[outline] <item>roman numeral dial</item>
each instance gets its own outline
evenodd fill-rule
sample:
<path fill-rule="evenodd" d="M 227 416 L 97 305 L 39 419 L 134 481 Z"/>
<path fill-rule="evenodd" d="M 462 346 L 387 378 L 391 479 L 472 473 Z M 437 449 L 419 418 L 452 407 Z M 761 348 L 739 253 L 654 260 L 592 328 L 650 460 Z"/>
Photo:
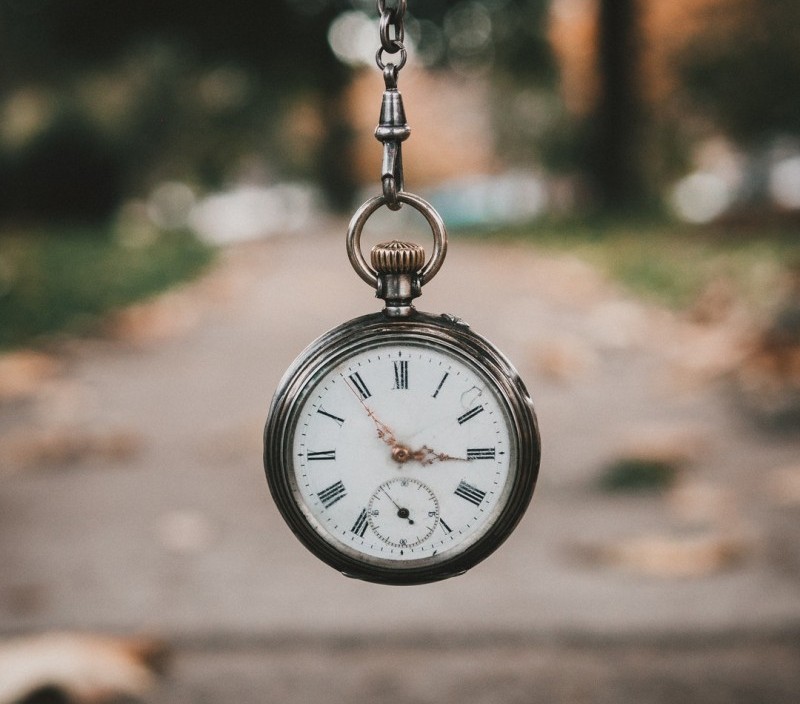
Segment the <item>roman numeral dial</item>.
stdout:
<path fill-rule="evenodd" d="M 315 372 L 309 388 L 294 390 L 300 396 L 292 443 L 292 492 L 314 531 L 330 546 L 342 546 L 342 552 L 362 554 L 370 561 L 394 560 L 405 561 L 441 560 L 470 546 L 493 525 L 510 473 L 510 459 L 515 456 L 508 407 L 492 378 L 480 369 L 480 361 L 464 360 L 456 350 L 436 341 L 398 343 L 396 339 L 360 347 L 354 342 L 349 353 L 332 358 L 327 367 Z"/>

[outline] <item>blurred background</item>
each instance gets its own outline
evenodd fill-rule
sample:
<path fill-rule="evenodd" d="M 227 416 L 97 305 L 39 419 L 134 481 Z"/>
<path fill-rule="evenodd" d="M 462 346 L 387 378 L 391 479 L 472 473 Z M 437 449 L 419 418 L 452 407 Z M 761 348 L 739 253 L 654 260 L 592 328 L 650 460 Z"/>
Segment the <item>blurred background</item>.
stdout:
<path fill-rule="evenodd" d="M 398 80 L 412 134 L 404 146 L 406 187 L 434 203 L 453 236 L 447 265 L 419 308 L 459 313 L 511 355 L 535 395 L 544 439 L 543 475 L 530 517 L 498 555 L 455 582 L 402 591 L 354 584 L 317 565 L 282 525 L 262 485 L 259 430 L 279 376 L 304 345 L 328 328 L 376 305 L 346 264 L 343 236 L 349 214 L 380 187 L 381 146 L 374 137 L 384 85 L 375 66 L 379 17 L 373 0 L 231 0 L 216 7 L 187 1 L 0 0 L 0 703 L 60 701 L 337 701 L 582 702 L 796 702 L 800 682 L 800 4 L 791 0 L 410 0 L 405 23 L 409 59 Z M 406 209 L 371 220 L 368 239 L 404 235 L 428 241 L 424 224 Z"/>

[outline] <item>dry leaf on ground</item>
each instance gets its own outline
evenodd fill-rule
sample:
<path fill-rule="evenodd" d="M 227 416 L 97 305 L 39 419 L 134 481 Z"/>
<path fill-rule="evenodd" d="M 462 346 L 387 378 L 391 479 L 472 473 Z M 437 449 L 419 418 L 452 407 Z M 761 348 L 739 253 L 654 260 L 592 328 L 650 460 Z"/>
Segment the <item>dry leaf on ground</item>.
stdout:
<path fill-rule="evenodd" d="M 25 428 L 6 435 L 0 448 L 0 474 L 27 469 L 61 465 L 73 464 L 89 458 L 98 458 L 113 462 L 122 462 L 131 459 L 139 450 L 143 441 L 135 432 L 124 430 L 97 432 L 88 432 L 79 428 L 63 426 L 44 430 Z"/>
<path fill-rule="evenodd" d="M 621 568 L 647 575 L 665 578 L 677 578 L 704 577 L 728 568 L 743 558 L 748 550 L 748 542 L 737 536 L 709 532 L 687 536 L 655 535 L 642 536 L 621 540 L 613 544 L 583 548 L 582 554 L 591 561 Z"/>
<path fill-rule="evenodd" d="M 561 336 L 549 339 L 537 344 L 532 354 L 535 365 L 540 374 L 549 379 L 560 382 L 569 382 L 575 380 L 595 368 L 598 362 L 598 357 L 594 349 L 588 344 L 576 337 Z"/>
<path fill-rule="evenodd" d="M 774 470 L 767 475 L 766 484 L 767 494 L 774 504 L 782 506 L 793 507 L 800 507 L 800 463 L 799 465 L 779 468 Z"/>
<path fill-rule="evenodd" d="M 167 651 L 163 642 L 152 639 L 115 638 L 92 635 L 55 633 L 0 642 L 0 704 L 15 704 L 42 690 L 56 690 L 72 703 L 100 704 L 124 697 L 142 698 L 156 683 L 157 675 L 165 666 Z"/>
<path fill-rule="evenodd" d="M 619 445 L 619 456 L 638 458 L 642 460 L 655 461 L 682 466 L 697 461 L 709 447 L 710 431 L 696 425 L 644 424 L 635 427 L 626 432 Z"/>
<path fill-rule="evenodd" d="M 0 401 L 13 401 L 28 397 L 38 391 L 42 384 L 57 376 L 61 368 L 60 362 L 50 355 L 30 350 L 21 350 L 0 355 Z"/>

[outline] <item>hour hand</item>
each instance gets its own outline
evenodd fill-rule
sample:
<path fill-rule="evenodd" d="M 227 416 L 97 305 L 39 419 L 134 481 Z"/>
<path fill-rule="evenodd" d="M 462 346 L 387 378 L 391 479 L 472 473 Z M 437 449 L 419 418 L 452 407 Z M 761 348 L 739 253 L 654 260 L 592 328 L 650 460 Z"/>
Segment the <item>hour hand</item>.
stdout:
<path fill-rule="evenodd" d="M 410 452 L 410 458 L 419 462 L 424 465 L 430 465 L 437 461 L 467 461 L 467 458 L 453 456 L 446 453 L 438 452 L 425 445 L 417 451 Z"/>

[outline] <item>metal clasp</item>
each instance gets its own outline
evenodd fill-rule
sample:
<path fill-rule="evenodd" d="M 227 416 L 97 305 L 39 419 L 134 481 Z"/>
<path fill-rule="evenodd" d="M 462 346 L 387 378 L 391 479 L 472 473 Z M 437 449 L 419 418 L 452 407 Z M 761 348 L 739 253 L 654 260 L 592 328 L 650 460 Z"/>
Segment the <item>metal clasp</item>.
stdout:
<path fill-rule="evenodd" d="M 361 250 L 361 237 L 364 226 L 371 215 L 381 207 L 388 204 L 387 199 L 381 194 L 370 199 L 360 206 L 353 216 L 348 227 L 346 246 L 349 259 L 356 273 L 367 283 L 376 289 L 380 286 L 379 272 L 368 263 Z M 439 214 L 430 203 L 413 194 L 401 191 L 397 194 L 399 202 L 409 205 L 423 215 L 430 227 L 433 237 L 433 250 L 430 258 L 418 273 L 420 287 L 426 285 L 439 271 L 445 258 L 447 249 L 447 234 L 444 222 Z"/>
<path fill-rule="evenodd" d="M 397 88 L 397 77 L 398 67 L 389 62 L 383 69 L 386 88 L 383 95 L 379 124 L 375 131 L 375 137 L 384 145 L 381 177 L 383 194 L 388 208 L 397 211 L 402 205 L 397 195 L 404 190 L 404 183 L 402 157 L 402 142 L 410 136 L 410 128 L 407 123 L 401 95 Z"/>

